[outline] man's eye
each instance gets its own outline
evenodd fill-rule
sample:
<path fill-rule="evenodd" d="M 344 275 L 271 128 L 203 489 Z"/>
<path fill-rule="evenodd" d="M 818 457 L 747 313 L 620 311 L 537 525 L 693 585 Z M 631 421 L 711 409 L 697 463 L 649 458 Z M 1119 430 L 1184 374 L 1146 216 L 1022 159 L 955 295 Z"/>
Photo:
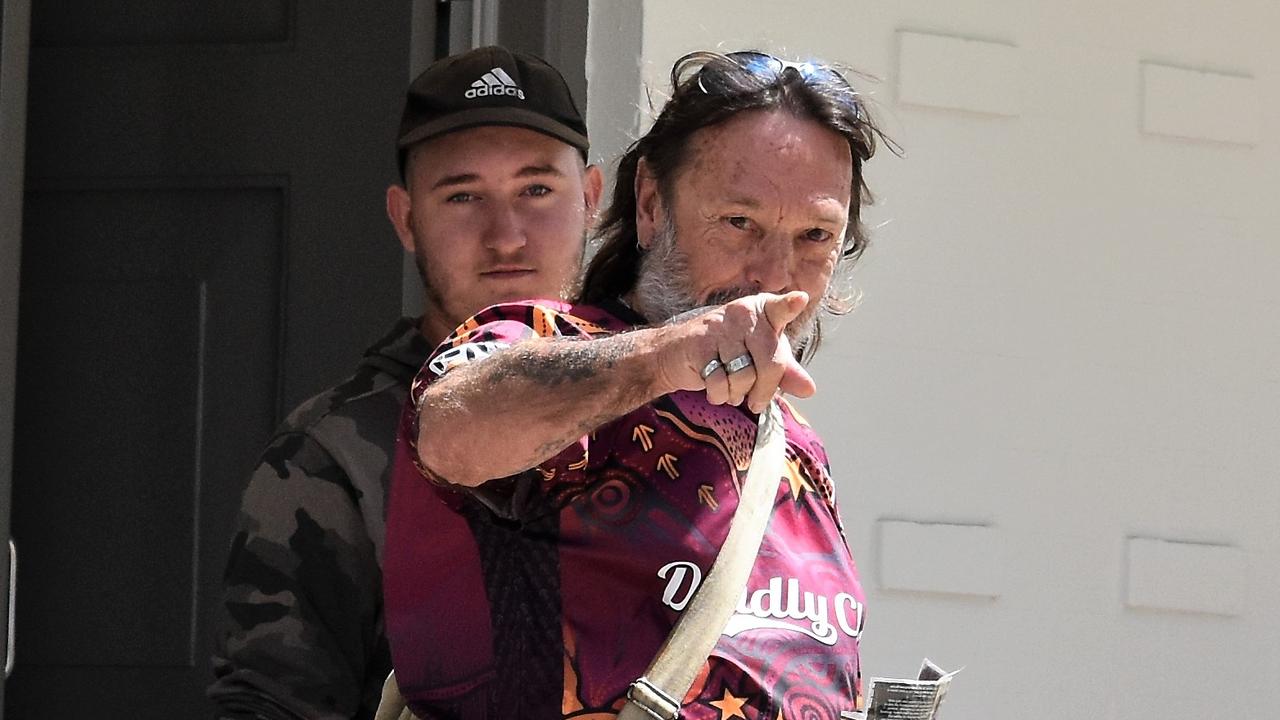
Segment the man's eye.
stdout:
<path fill-rule="evenodd" d="M 745 230 L 749 228 L 750 224 L 750 220 L 743 216 L 730 216 L 725 218 L 725 221 L 733 227 L 740 230 Z"/>
<path fill-rule="evenodd" d="M 820 228 L 811 228 L 805 232 L 804 236 L 806 240 L 816 243 L 825 243 L 832 239 L 833 235 L 831 232 Z"/>
<path fill-rule="evenodd" d="M 475 194 L 467 192 L 459 192 L 451 195 L 446 198 L 446 202 L 451 203 L 465 203 L 473 201 L 478 198 Z"/>
<path fill-rule="evenodd" d="M 551 193 L 553 191 L 548 186 L 540 184 L 536 184 L 525 189 L 524 194 L 535 197 L 540 197 Z"/>

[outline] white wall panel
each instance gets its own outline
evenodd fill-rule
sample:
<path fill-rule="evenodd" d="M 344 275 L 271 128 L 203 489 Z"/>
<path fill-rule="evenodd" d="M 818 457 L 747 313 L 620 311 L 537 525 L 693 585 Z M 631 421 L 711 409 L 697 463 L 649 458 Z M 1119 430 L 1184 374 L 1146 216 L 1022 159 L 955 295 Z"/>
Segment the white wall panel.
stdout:
<path fill-rule="evenodd" d="M 1260 138 L 1259 97 L 1260 87 L 1253 78 L 1144 63 L 1142 67 L 1143 89 L 1142 129 L 1149 133 L 1249 145 L 1257 144 Z"/>
<path fill-rule="evenodd" d="M 1245 553 L 1235 547 L 1145 538 L 1130 538 L 1127 542 L 1127 567 L 1125 605 L 1131 608 L 1204 613 L 1229 616 L 1239 615 L 1245 607 L 1247 560 Z"/>
<path fill-rule="evenodd" d="M 920 522 L 881 520 L 879 524 L 879 563 L 880 585 L 882 589 L 915 592 L 926 592 L 995 598 L 1001 594 L 1003 561 L 998 530 L 986 526 Z"/>
<path fill-rule="evenodd" d="M 962 110 L 1008 116 L 1018 115 L 1020 109 L 1018 51 L 1010 44 L 912 32 L 900 32 L 899 39 L 897 98 L 903 104 Z"/>

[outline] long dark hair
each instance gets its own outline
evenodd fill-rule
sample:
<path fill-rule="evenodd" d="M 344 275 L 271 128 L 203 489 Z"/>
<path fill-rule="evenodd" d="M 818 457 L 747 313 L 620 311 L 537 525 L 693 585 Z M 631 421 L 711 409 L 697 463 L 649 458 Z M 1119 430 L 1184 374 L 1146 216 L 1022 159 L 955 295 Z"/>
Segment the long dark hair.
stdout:
<path fill-rule="evenodd" d="M 856 261 L 868 243 L 867 233 L 860 219 L 860 208 L 873 200 L 862 174 L 863 164 L 874 155 L 878 138 L 895 147 L 871 121 L 860 97 L 837 68 L 826 65 L 787 62 L 761 52 L 749 51 L 732 53 L 694 52 L 679 59 L 672 68 L 671 79 L 673 94 L 650 129 L 629 147 L 618 163 L 613 199 L 598 228 L 602 243 L 589 266 L 582 286 L 581 301 L 597 303 L 629 293 L 636 283 L 641 255 L 637 241 L 635 179 L 641 157 L 663 193 L 667 193 L 690 154 L 690 138 L 700 129 L 716 125 L 743 111 L 780 109 L 817 122 L 848 140 L 852 158 L 852 189 L 848 229 L 841 248 L 841 262 L 846 268 Z M 817 332 L 808 349 L 816 348 Z"/>

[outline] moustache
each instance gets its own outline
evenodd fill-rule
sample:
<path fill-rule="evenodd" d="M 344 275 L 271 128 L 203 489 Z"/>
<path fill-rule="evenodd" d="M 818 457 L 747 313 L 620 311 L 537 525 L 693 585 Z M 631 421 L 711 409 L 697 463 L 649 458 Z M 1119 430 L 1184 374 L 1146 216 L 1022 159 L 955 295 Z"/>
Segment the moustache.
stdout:
<path fill-rule="evenodd" d="M 704 299 L 704 304 L 709 306 L 722 305 L 758 293 L 758 289 L 738 286 L 738 287 L 726 288 L 710 292 Z"/>

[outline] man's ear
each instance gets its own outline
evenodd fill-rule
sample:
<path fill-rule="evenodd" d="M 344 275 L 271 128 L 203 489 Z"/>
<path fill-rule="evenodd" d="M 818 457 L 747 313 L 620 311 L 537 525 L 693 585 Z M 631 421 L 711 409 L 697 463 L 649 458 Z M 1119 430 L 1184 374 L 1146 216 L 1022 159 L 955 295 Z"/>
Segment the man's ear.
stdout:
<path fill-rule="evenodd" d="M 415 250 L 411 222 L 411 198 L 406 188 L 400 185 L 391 185 L 386 191 L 386 210 L 400 243 L 406 252 L 412 254 Z"/>
<path fill-rule="evenodd" d="M 603 174 L 598 165 L 590 165 L 585 168 L 583 177 L 584 195 L 584 203 L 586 212 L 588 228 L 594 227 L 597 219 L 603 190 Z"/>
<path fill-rule="evenodd" d="M 652 175 L 644 158 L 639 158 L 634 183 L 634 188 L 636 203 L 636 216 L 637 242 L 642 249 L 647 249 L 662 221 L 664 213 L 657 179 Z"/>

